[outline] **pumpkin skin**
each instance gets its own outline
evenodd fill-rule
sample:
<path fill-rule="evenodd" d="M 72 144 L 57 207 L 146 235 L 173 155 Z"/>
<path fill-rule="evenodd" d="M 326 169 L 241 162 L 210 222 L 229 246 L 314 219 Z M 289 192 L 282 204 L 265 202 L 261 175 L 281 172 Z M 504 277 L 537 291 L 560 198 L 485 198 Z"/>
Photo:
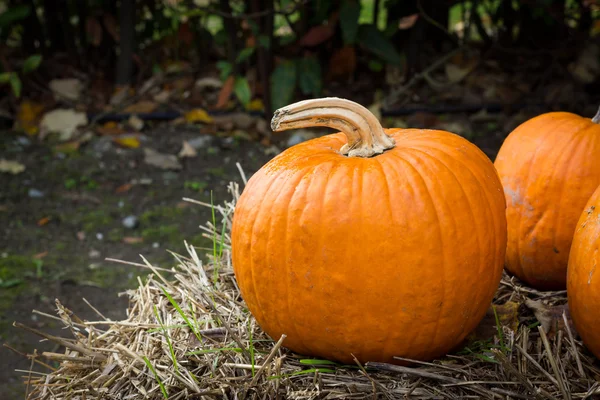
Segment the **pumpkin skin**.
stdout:
<path fill-rule="evenodd" d="M 600 332 L 597 327 L 600 320 L 600 187 L 598 187 L 587 203 L 578 221 L 570 252 L 567 274 L 567 293 L 569 308 L 574 326 L 585 344 L 597 358 L 600 358 Z"/>
<path fill-rule="evenodd" d="M 507 201 L 508 245 L 506 256 L 506 269 L 530 286 L 542 290 L 562 290 L 566 288 L 567 267 L 570 247 L 578 218 L 589 197 L 600 183 L 600 126 L 589 119 L 568 112 L 552 112 L 535 117 L 517 127 L 505 140 L 495 161 L 495 165 L 501 178 Z"/>
<path fill-rule="evenodd" d="M 369 158 L 343 156 L 338 150 L 348 142 L 343 133 L 335 133 L 301 143 L 286 150 L 271 160 L 251 177 L 237 203 L 232 226 L 232 256 L 234 272 L 243 298 L 262 329 L 276 341 L 285 333 L 284 346 L 298 353 L 353 364 L 353 354 L 360 362 L 375 361 L 402 363 L 394 355 L 423 361 L 444 355 L 462 342 L 482 319 L 492 300 L 501 278 L 506 246 L 505 200 L 499 179 L 491 161 L 475 146 L 462 137 L 443 131 L 408 129 L 388 129 L 384 131 L 396 142 L 395 148 Z"/>

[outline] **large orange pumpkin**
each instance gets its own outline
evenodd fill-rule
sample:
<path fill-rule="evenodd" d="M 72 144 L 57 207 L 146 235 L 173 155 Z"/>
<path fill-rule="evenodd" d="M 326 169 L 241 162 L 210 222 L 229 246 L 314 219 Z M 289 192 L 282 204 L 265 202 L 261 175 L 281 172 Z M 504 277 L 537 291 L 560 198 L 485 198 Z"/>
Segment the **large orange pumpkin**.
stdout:
<path fill-rule="evenodd" d="M 478 324 L 488 308 L 500 281 L 506 245 L 505 201 L 500 182 L 492 163 L 478 148 L 460 136 L 437 130 L 395 129 L 384 130 L 374 116 L 365 108 L 348 100 L 325 98 L 299 102 L 277 110 L 271 125 L 275 131 L 312 126 L 329 126 L 341 131 L 296 145 L 279 154 L 252 176 L 237 203 L 232 226 L 232 246 L 233 268 L 243 297 L 261 327 L 275 340 L 286 334 L 283 345 L 298 353 L 351 363 L 354 355 L 361 361 L 394 361 L 394 356 L 425 360 L 444 355 L 460 343 Z"/>
<path fill-rule="evenodd" d="M 565 290 L 569 251 L 577 220 L 584 205 L 600 182 L 600 125 L 595 121 L 568 112 L 551 112 L 533 118 L 520 125 L 508 136 L 499 151 L 495 163 L 503 185 L 507 203 L 508 245 L 506 255 L 506 269 L 531 286 L 543 290 Z"/>
<path fill-rule="evenodd" d="M 598 325 L 600 318 L 600 188 L 599 186 L 585 206 L 577 224 L 570 252 L 567 274 L 567 291 L 569 308 L 574 325 L 584 344 L 600 359 L 600 332 Z"/>

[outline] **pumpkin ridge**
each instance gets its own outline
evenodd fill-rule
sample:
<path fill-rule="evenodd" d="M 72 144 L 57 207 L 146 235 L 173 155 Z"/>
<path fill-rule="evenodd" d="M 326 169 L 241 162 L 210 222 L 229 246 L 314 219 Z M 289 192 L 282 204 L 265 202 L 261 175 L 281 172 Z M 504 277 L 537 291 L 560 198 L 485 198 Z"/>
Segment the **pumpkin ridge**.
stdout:
<path fill-rule="evenodd" d="M 280 198 L 288 189 L 292 185 L 293 191 L 289 197 L 285 199 L 285 203 L 279 206 L 276 215 L 282 208 L 285 216 L 280 219 L 276 218 L 270 218 L 269 230 L 267 236 L 266 244 L 276 246 L 281 245 L 273 242 L 271 238 L 274 231 L 277 232 L 280 224 L 283 224 L 283 229 L 285 240 L 285 245 L 283 250 L 285 269 L 285 279 L 281 279 L 285 284 L 285 302 L 287 306 L 287 315 L 291 315 L 290 298 L 291 290 L 291 276 L 290 261 L 287 255 L 287 249 L 289 229 L 289 208 L 294 196 L 298 191 L 298 184 L 313 168 L 310 166 L 298 170 L 297 172 L 281 183 L 281 190 L 276 196 L 273 204 L 281 204 Z M 277 321 L 280 332 L 291 337 L 291 332 L 289 333 L 284 331 L 280 313 L 273 313 L 278 314 Z M 298 335 L 297 320 L 292 318 L 291 326 L 295 337 L 302 338 Z M 300 347 L 307 349 L 301 338 L 300 338 Z M 267 264 L 271 264 L 272 252 L 267 259 Z M 278 232 L 275 236 L 281 236 Z M 278 338 L 271 338 L 275 340 Z"/>
<path fill-rule="evenodd" d="M 254 264 L 253 247 L 251 243 L 249 252 L 250 256 L 250 265 L 252 288 L 252 293 L 257 293 L 258 286 L 256 282 L 255 266 Z M 251 237 L 258 237 L 259 235 L 254 232 L 256 226 L 256 222 L 261 220 L 260 216 L 264 209 L 267 202 L 261 201 L 252 226 L 251 231 Z M 280 173 L 273 177 L 272 178 L 266 190 L 263 191 L 264 196 L 265 195 L 270 192 L 272 187 L 284 173 L 280 171 Z M 263 312 L 264 308 L 259 299 L 262 296 L 254 295 L 258 307 L 261 311 L 261 320 L 264 320 L 264 314 Z M 271 227 L 271 223 L 269 226 L 269 232 L 267 232 L 267 243 L 268 243 Z M 283 178 L 285 183 L 289 178 L 289 175 Z M 281 184 L 281 192 L 285 188 L 285 184 Z M 278 319 L 277 325 L 281 328 L 281 324 Z"/>
<path fill-rule="evenodd" d="M 559 159 L 563 158 L 569 154 L 577 154 L 580 147 L 586 148 L 587 144 L 584 137 L 582 141 L 580 136 L 583 132 L 589 128 L 589 126 L 574 132 L 571 143 L 569 143 L 569 152 L 565 147 Z M 565 226 L 561 226 L 561 221 L 564 222 L 565 218 L 561 218 L 561 211 L 564 211 L 563 207 L 559 206 L 556 210 L 553 227 L 555 226 L 552 237 L 554 247 L 557 242 L 558 236 L 562 230 L 568 228 Z M 569 157 L 566 163 L 566 165 L 561 168 L 568 176 L 568 173 L 573 167 L 577 160 L 577 157 Z M 565 191 L 568 185 L 561 185 L 559 195 L 557 198 L 557 204 L 563 204 Z M 572 231 L 570 235 L 572 238 L 576 227 L 577 221 L 575 220 L 572 225 Z M 570 151 L 570 147 L 574 147 L 573 152 Z M 581 207 L 585 206 L 585 201 L 581 206 Z M 568 220 L 567 223 L 562 225 L 569 225 Z M 553 172 L 553 177 L 556 170 Z M 568 253 L 569 249 L 566 250 Z M 556 165 L 558 165 L 557 161 Z"/>
<path fill-rule="evenodd" d="M 523 201 L 518 207 L 518 215 L 515 232 L 516 232 L 516 251 L 517 262 L 514 268 L 518 270 L 512 272 L 518 276 L 525 276 L 525 268 L 523 268 L 521 251 L 522 253 L 521 240 L 521 236 L 524 207 Z M 529 182 L 532 170 L 536 163 L 535 162 L 540 153 L 539 151 L 542 146 L 536 146 L 536 148 L 530 159 L 528 160 L 529 164 L 525 178 L 522 185 L 523 190 L 529 186 Z M 563 118 L 558 127 L 556 126 L 551 130 L 544 130 L 544 134 L 540 140 L 540 141 L 544 141 L 556 130 L 563 125 L 568 124 L 569 120 Z M 545 124 L 545 118 L 537 117 L 536 122 L 539 124 Z M 523 196 L 527 196 L 525 192 Z"/>
<path fill-rule="evenodd" d="M 557 173 L 570 169 L 573 163 L 577 161 L 575 157 L 569 157 L 565 163 L 563 159 L 573 153 L 567 150 L 574 146 L 581 144 L 577 134 L 585 130 L 585 127 L 573 133 L 566 143 L 562 147 L 560 154 L 548 167 L 552 169 L 552 173 L 550 177 L 551 181 L 555 181 L 555 177 Z M 521 254 L 521 242 L 529 242 L 531 237 L 536 237 L 535 233 L 537 228 L 544 229 L 545 223 L 542 224 L 548 209 L 545 210 L 536 221 L 528 233 L 524 233 L 520 228 L 518 232 L 519 236 L 519 261 L 521 262 L 523 256 Z M 521 265 L 522 274 L 526 281 L 539 281 L 537 269 L 535 266 L 533 269 L 525 268 Z M 560 185 L 560 190 L 556 198 L 558 204 L 561 204 L 564 197 L 565 191 L 567 185 Z M 552 247 L 556 242 L 559 234 L 561 233 L 557 225 L 553 224 L 555 228 L 552 232 Z M 549 136 L 553 135 L 561 126 L 564 130 L 564 126 L 560 125 L 547 132 Z M 554 222 L 560 217 L 560 211 L 562 207 L 558 206 L 554 216 Z M 573 121 L 564 119 L 564 125 L 567 125 Z M 534 254 L 542 250 L 549 250 L 536 248 Z M 529 178 L 525 183 L 529 186 Z M 562 167 L 557 168 L 558 164 Z M 554 259 L 553 264 L 557 261 Z"/>
<path fill-rule="evenodd" d="M 423 193 L 425 194 L 433 208 L 436 219 L 437 234 L 440 246 L 442 256 L 441 258 L 440 269 L 442 277 L 441 281 L 442 285 L 441 305 L 436 317 L 434 318 L 435 322 L 435 327 L 433 331 L 434 332 L 430 337 L 431 339 L 427 349 L 431 348 L 436 341 L 439 332 L 440 320 L 440 315 L 442 315 L 445 299 L 446 301 L 446 269 L 445 267 L 446 253 L 443 240 L 443 236 L 439 211 L 434 200 L 431 190 L 421 171 L 409 162 L 403 156 L 402 158 L 406 161 L 406 165 L 414 171 L 415 175 L 422 184 L 424 188 Z"/>
<path fill-rule="evenodd" d="M 385 189 L 386 193 L 385 197 L 387 200 L 388 209 L 390 214 L 390 220 L 395 222 L 394 213 L 394 208 L 391 203 L 390 195 L 391 193 L 387 175 L 386 172 L 392 170 L 393 168 L 384 167 L 381 158 L 375 158 L 374 160 L 376 165 L 378 165 L 380 174 L 383 178 L 383 182 L 385 182 Z M 383 345 L 381 346 L 379 358 L 382 359 L 384 355 L 389 353 L 387 350 L 390 345 L 390 337 L 392 333 L 389 328 L 385 337 L 383 340 Z"/>
<path fill-rule="evenodd" d="M 479 264 L 477 274 L 481 276 L 484 271 L 481 270 L 486 267 L 486 262 L 484 255 L 484 250 L 480 238 L 481 233 L 474 212 L 473 214 L 472 204 L 469 197 L 463 188 L 457 176 L 452 169 L 441 158 L 437 158 L 418 148 L 411 148 L 411 150 L 419 153 L 444 167 L 449 174 L 453 177 L 457 187 L 460 191 L 467 205 L 468 213 L 471 217 L 469 223 L 476 228 L 477 253 L 479 256 Z M 477 183 L 478 189 L 482 188 L 481 183 L 477 176 L 466 163 L 457 160 L 457 159 L 441 149 L 435 148 L 436 151 L 442 154 L 451 160 L 458 163 L 472 178 Z M 485 199 L 486 205 L 486 209 L 493 215 L 492 204 L 486 194 L 480 195 Z M 488 292 L 490 288 L 483 288 L 478 285 L 474 287 L 478 289 L 475 298 L 479 298 L 484 289 Z M 496 231 L 496 221 L 492 217 L 493 231 Z M 462 327 L 461 337 L 464 333 L 465 329 L 465 323 Z M 496 250 L 496 241 L 494 241 L 494 250 Z M 458 226 L 457 222 L 454 220 L 454 226 Z"/>

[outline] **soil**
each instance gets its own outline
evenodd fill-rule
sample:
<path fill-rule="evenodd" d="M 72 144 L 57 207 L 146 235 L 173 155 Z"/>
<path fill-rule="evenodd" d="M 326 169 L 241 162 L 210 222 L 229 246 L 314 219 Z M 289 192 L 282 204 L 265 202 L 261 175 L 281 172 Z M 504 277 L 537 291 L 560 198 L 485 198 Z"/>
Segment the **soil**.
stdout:
<path fill-rule="evenodd" d="M 106 257 L 142 263 L 141 254 L 155 266 L 168 267 L 174 262 L 169 250 L 184 254 L 184 241 L 209 251 L 212 241 L 202 236 L 199 226 L 211 219 L 211 209 L 181 201 L 184 196 L 210 203 L 211 194 L 216 205 L 230 198 L 225 188 L 230 180 L 241 181 L 236 162 L 240 162 L 248 178 L 276 153 L 272 149 L 255 142 L 233 137 L 219 137 L 202 133 L 201 128 L 185 127 L 162 123 L 145 132 L 146 139 L 138 149 L 118 148 L 104 137 L 96 137 L 73 153 L 57 153 L 47 145 L 18 134 L 0 135 L 0 151 L 3 157 L 23 163 L 27 170 L 17 175 L 0 175 L 0 320 L 0 337 L 2 342 L 24 353 L 61 350 L 47 342 L 40 342 L 37 336 L 13 327 L 14 320 L 55 335 L 61 332 L 61 322 L 32 313 L 33 309 L 55 315 L 55 298 L 83 319 L 101 319 L 84 301 L 83 297 L 107 318 L 116 319 L 125 317 L 127 298 L 118 294 L 136 286 L 136 280 L 147 273 L 146 269 L 106 261 Z M 462 114 L 444 115 L 416 114 L 400 119 L 385 119 L 384 125 L 445 129 L 461 133 L 477 145 L 493 160 L 504 138 L 519 122 L 541 111 L 530 110 L 516 115 L 491 115 L 479 119 Z M 23 399 L 26 388 L 22 383 L 26 373 L 14 370 L 28 370 L 31 361 L 3 346 L 0 352 L 4 367 L 0 371 L 0 390 L 3 399 Z M 182 159 L 183 169 L 176 171 L 165 170 L 145 164 L 143 147 L 169 154 L 178 154 L 183 141 L 201 137 L 205 140 L 196 157 Z M 275 146 L 283 150 L 291 133 L 280 134 Z M 138 223 L 134 228 L 124 226 L 123 219 L 133 215 Z"/>

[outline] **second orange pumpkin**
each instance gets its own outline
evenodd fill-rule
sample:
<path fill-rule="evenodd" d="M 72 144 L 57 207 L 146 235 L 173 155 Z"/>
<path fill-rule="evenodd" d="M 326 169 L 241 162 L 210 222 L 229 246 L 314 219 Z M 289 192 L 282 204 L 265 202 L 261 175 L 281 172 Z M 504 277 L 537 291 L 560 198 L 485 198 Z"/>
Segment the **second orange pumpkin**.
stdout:
<path fill-rule="evenodd" d="M 594 120 L 565 112 L 552 112 L 538 116 L 520 125 L 507 137 L 498 154 L 495 164 L 504 188 L 507 204 L 508 242 L 506 257 L 506 269 L 532 287 L 542 290 L 561 290 L 566 288 L 567 263 L 572 239 L 580 213 L 592 193 L 600 183 L 600 125 Z"/>

